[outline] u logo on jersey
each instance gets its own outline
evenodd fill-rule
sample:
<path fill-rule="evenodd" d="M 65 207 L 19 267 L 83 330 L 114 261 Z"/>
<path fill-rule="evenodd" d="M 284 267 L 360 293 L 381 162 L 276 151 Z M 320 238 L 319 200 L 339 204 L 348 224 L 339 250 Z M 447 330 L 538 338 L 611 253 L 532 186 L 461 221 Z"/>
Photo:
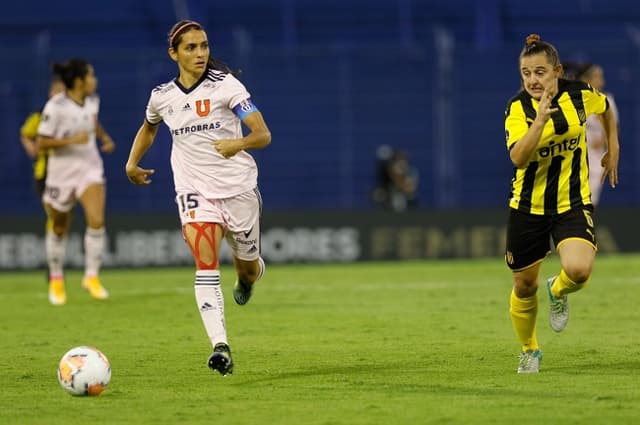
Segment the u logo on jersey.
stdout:
<path fill-rule="evenodd" d="M 204 100 L 198 100 L 195 102 L 197 115 L 198 114 L 201 118 L 207 116 L 210 112 L 210 99 L 206 99 Z"/>

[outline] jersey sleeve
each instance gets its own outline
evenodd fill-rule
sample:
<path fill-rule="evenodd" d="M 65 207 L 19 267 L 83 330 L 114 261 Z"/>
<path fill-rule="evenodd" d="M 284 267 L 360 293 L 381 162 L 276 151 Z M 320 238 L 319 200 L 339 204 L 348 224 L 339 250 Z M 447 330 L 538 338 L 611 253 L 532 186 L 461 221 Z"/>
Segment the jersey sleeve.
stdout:
<path fill-rule="evenodd" d="M 38 132 L 38 128 L 41 116 L 40 112 L 35 112 L 30 114 L 25 121 L 21 127 L 20 131 L 20 135 L 33 139 L 37 136 Z"/>
<path fill-rule="evenodd" d="M 583 100 L 586 114 L 588 116 L 592 114 L 601 114 L 605 112 L 608 106 L 607 99 L 606 95 L 593 88 L 589 86 L 589 89 L 583 91 Z"/>
<path fill-rule="evenodd" d="M 46 104 L 42 112 L 40 121 L 38 127 L 37 133 L 42 136 L 49 137 L 55 137 L 59 121 L 59 115 L 57 105 L 58 104 L 51 100 L 46 103 Z"/>
<path fill-rule="evenodd" d="M 241 120 L 251 113 L 259 111 L 258 109 L 253 103 L 248 92 L 243 84 L 234 77 L 229 74 L 225 80 L 225 91 L 229 99 L 228 106 Z"/>
<path fill-rule="evenodd" d="M 506 145 L 508 150 L 510 150 L 516 142 L 522 138 L 527 132 L 529 128 L 526 120 L 526 116 L 520 101 L 513 101 L 507 108 L 505 112 L 505 125 Z"/>
<path fill-rule="evenodd" d="M 94 112 L 97 118 L 100 108 L 100 99 L 99 95 L 95 94 L 91 97 L 92 99 Z"/>
<path fill-rule="evenodd" d="M 146 109 L 146 119 L 150 124 L 155 125 L 159 124 L 162 120 L 162 116 L 160 114 L 158 106 L 158 90 L 154 89 L 151 93 Z"/>

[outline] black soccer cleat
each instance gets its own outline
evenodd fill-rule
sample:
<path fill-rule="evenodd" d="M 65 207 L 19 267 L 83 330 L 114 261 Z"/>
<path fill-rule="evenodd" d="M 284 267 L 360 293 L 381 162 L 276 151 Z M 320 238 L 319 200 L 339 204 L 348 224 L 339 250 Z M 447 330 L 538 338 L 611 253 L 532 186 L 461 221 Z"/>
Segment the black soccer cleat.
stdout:
<path fill-rule="evenodd" d="M 249 283 L 243 282 L 240 278 L 236 279 L 233 291 L 234 301 L 239 305 L 245 305 L 249 301 L 251 297 L 254 284 L 263 277 L 266 268 L 264 260 L 259 256 L 258 261 L 259 270 L 254 282 Z"/>
<path fill-rule="evenodd" d="M 212 355 L 208 358 L 208 365 L 212 370 L 216 370 L 223 376 L 230 374 L 232 374 L 233 368 L 233 363 L 230 348 L 227 344 L 223 343 L 217 343 L 214 348 Z"/>
<path fill-rule="evenodd" d="M 238 279 L 235 284 L 233 291 L 233 295 L 235 302 L 239 305 L 245 305 L 250 299 L 252 294 L 253 284 L 249 284 L 245 283 Z"/>

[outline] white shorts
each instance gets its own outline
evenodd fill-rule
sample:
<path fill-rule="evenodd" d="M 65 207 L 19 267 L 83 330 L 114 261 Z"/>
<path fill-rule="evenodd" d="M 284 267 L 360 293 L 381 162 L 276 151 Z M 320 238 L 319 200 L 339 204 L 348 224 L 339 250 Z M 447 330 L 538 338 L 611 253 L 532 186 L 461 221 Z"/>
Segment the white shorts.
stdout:
<path fill-rule="evenodd" d="M 176 201 L 182 226 L 188 223 L 196 222 L 207 223 L 217 223 L 223 227 L 225 238 L 235 257 L 242 260 L 251 261 L 258 259 L 260 254 L 260 222 L 262 207 L 262 199 L 257 188 L 233 197 L 222 199 L 207 199 L 196 193 L 179 193 L 176 197 Z"/>
<path fill-rule="evenodd" d="M 46 183 L 42 198 L 43 202 L 49 205 L 59 212 L 67 212 L 71 210 L 77 201 L 88 187 L 94 184 L 105 184 L 103 167 L 88 168 L 84 173 L 75 175 L 73 179 L 61 184 L 52 183 L 53 180 L 48 177 Z"/>

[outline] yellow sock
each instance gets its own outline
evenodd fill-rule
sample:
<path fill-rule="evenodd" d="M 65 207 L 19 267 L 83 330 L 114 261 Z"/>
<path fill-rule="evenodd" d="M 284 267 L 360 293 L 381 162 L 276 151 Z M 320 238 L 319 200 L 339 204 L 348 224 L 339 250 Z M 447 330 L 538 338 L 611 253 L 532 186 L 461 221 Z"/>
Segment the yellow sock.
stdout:
<path fill-rule="evenodd" d="M 567 275 L 563 269 L 557 277 L 552 284 L 551 289 L 552 294 L 557 297 L 561 297 L 565 295 L 579 290 L 586 286 L 589 280 L 584 281 L 586 282 L 579 283 L 573 282 Z"/>
<path fill-rule="evenodd" d="M 48 232 L 48 231 L 52 231 L 53 227 L 53 220 L 49 217 L 47 217 L 45 228 L 45 231 Z"/>
<path fill-rule="evenodd" d="M 512 289 L 510 300 L 510 313 L 511 319 L 516 335 L 522 346 L 522 351 L 533 350 L 539 349 L 536 333 L 536 324 L 538 300 L 536 295 L 526 298 L 518 298 Z"/>

